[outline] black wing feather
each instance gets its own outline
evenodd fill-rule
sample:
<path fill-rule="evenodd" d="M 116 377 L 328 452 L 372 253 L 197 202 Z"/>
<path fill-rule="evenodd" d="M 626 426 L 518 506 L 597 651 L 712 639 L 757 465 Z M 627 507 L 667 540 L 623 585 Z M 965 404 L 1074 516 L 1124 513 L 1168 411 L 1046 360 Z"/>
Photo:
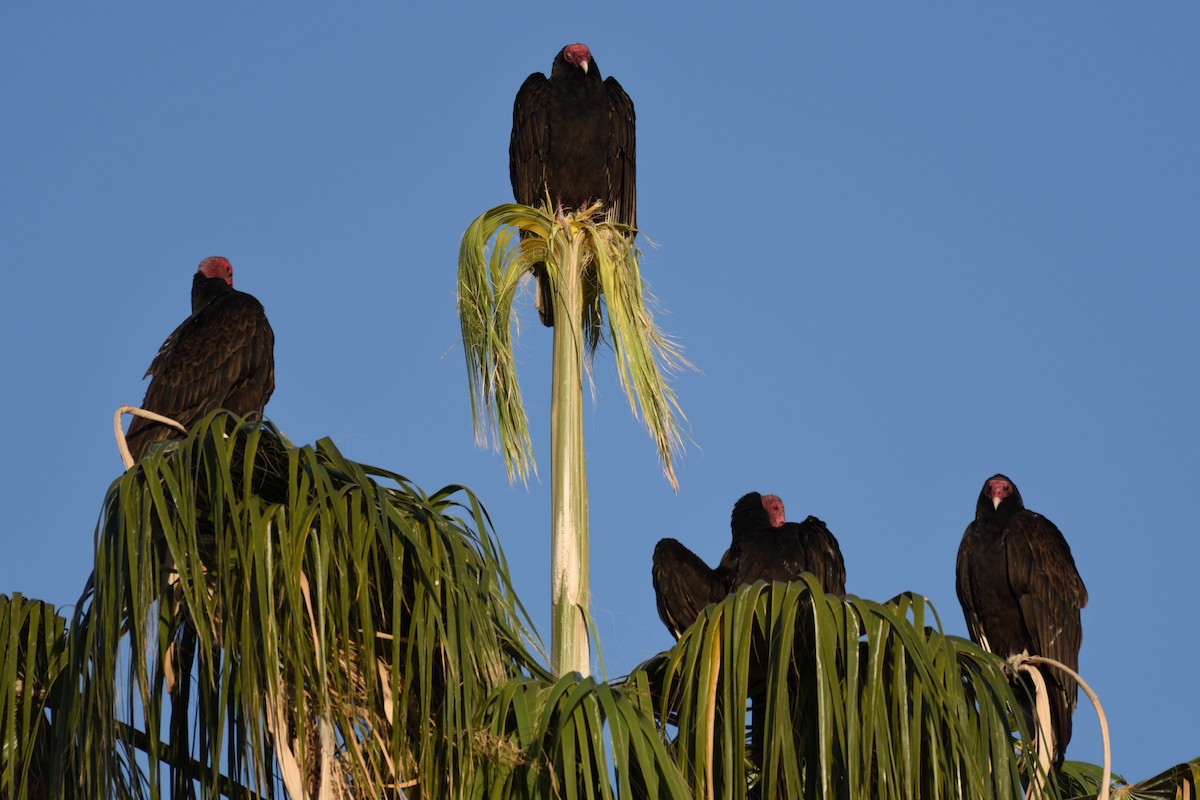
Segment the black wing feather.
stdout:
<path fill-rule="evenodd" d="M 1078 656 L 1082 641 L 1081 609 L 1087 604 L 1087 593 L 1065 538 L 1051 521 L 1034 512 L 1022 511 L 1013 517 L 1006 531 L 1009 582 L 1018 601 L 1028 641 L 1028 651 L 1060 662 L 1078 672 Z M 1060 753 L 1070 740 L 1072 732 L 1072 716 L 1077 703 L 1077 685 L 1074 679 L 1060 670 L 1047 667 L 1042 669 L 1050 690 L 1052 721 Z"/>
<path fill-rule="evenodd" d="M 795 534 L 804 559 L 804 570 L 813 574 L 821 584 L 825 592 L 840 596 L 845 594 L 846 571 L 843 557 L 836 539 L 823 522 L 814 516 L 810 516 L 796 526 Z M 792 524 L 786 522 L 785 527 Z"/>
<path fill-rule="evenodd" d="M 658 541 L 653 556 L 652 576 L 659 617 L 676 639 L 695 621 L 707 606 L 724 598 L 729 592 L 728 580 L 723 578 L 718 570 L 713 570 L 699 557 L 675 539 L 668 538 Z"/>
<path fill-rule="evenodd" d="M 516 201 L 523 205 L 537 206 L 544 200 L 546 191 L 546 165 L 547 161 L 549 80 L 543 74 L 535 72 L 526 79 L 520 88 L 514 102 L 512 131 L 510 141 L 510 179 Z"/>
<path fill-rule="evenodd" d="M 608 170 L 609 196 L 606 200 L 608 205 L 613 207 L 616 220 L 635 228 L 637 224 L 636 203 L 636 120 L 633 102 L 616 79 L 611 76 L 604 81 L 609 101 L 610 138 L 608 160 Z"/>
<path fill-rule="evenodd" d="M 963 543 L 959 549 L 956 561 L 956 593 L 963 611 L 969 635 L 973 642 L 980 643 L 985 641 L 982 625 L 979 614 L 979 605 L 976 598 L 971 579 L 972 554 L 973 550 L 968 544 L 972 535 L 973 522 L 964 533 Z"/>
<path fill-rule="evenodd" d="M 1086 606 L 1088 596 L 1065 538 L 1051 521 L 1033 512 L 1025 511 L 1015 516 L 1007 528 L 1009 581 L 1023 608 L 1028 605 L 1030 610 L 1022 614 L 1034 648 L 1038 653 L 1062 662 L 1073 669 L 1078 667 L 1078 653 L 1082 639 L 1080 609 Z"/>

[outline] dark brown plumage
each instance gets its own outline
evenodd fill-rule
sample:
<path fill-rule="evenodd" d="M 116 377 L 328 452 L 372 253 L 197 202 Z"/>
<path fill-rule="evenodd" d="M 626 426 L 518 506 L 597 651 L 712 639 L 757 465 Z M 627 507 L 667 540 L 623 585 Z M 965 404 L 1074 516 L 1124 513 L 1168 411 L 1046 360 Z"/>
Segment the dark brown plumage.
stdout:
<path fill-rule="evenodd" d="M 713 570 L 698 556 L 676 539 L 666 538 L 658 541 L 653 554 L 652 579 L 655 590 L 657 609 L 661 620 L 674 637 L 678 638 L 700 615 L 707 605 L 723 600 L 729 593 L 731 586 L 729 579 L 720 569 Z"/>
<path fill-rule="evenodd" d="M 1078 672 L 1078 656 L 1082 638 L 1080 610 L 1087 604 L 1088 596 L 1064 536 L 1049 519 L 1026 509 L 1014 483 L 999 473 L 986 481 L 977 501 L 975 520 L 967 526 L 958 552 L 956 568 L 956 588 L 972 641 L 1004 658 L 1023 653 L 1053 658 Z M 1072 733 L 1072 717 L 1077 701 L 1077 683 L 1063 672 L 1042 665 L 1040 669 L 1049 689 L 1055 764 L 1061 764 Z M 1031 708 L 1022 708 L 1032 729 Z M 1024 701 L 1028 692 L 1019 689 L 1017 699 Z"/>
<path fill-rule="evenodd" d="M 207 413 L 223 408 L 239 415 L 261 414 L 274 389 L 273 333 L 260 303 L 251 295 L 232 289 L 232 267 L 226 258 L 214 257 L 202 261 L 192 281 L 192 314 L 167 337 L 145 374 L 152 378 L 141 407 L 177 421 L 189 428 Z M 135 459 L 140 459 L 151 444 L 181 435 L 173 428 L 135 416 L 127 434 L 127 443 Z"/>
<path fill-rule="evenodd" d="M 821 521 L 811 516 L 801 523 L 786 523 L 783 503 L 779 497 L 751 492 L 738 500 L 731 515 L 731 544 L 716 569 L 709 568 L 699 557 L 675 539 L 662 539 L 656 546 L 653 557 L 652 576 L 659 616 L 676 639 L 695 621 L 706 606 L 723 599 L 739 586 L 759 581 L 793 581 L 806 572 L 815 575 L 825 591 L 839 595 L 845 593 L 845 566 L 837 541 Z"/>
<path fill-rule="evenodd" d="M 811 573 L 817 578 L 825 592 L 841 596 L 845 593 L 845 573 L 844 560 L 836 539 L 821 520 L 811 515 L 801 523 L 786 522 L 783 504 L 778 496 L 750 493 L 739 500 L 732 517 L 733 540 L 729 551 L 722 560 L 723 565 L 728 563 L 734 574 L 734 586 L 760 581 L 794 581 L 804 573 Z"/>
<path fill-rule="evenodd" d="M 632 101 L 614 77 L 603 79 L 586 45 L 577 43 L 565 46 L 555 57 L 549 78 L 537 71 L 529 76 L 521 86 L 515 99 L 510 147 L 510 178 L 516 202 L 536 207 L 546 199 L 547 190 L 554 203 L 569 211 L 583 208 L 595 201 L 601 201 L 619 222 L 636 228 L 635 115 Z M 544 325 L 553 326 L 553 308 L 544 264 L 533 268 L 538 282 L 537 306 Z"/>

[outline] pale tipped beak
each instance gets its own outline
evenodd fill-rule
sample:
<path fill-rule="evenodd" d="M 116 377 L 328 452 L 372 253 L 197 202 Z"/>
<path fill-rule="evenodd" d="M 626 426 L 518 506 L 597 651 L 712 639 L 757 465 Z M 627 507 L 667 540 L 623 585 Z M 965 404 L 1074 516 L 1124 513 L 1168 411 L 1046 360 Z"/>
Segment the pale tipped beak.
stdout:
<path fill-rule="evenodd" d="M 1002 501 L 1003 498 L 998 495 L 994 495 L 992 499 L 993 503 L 994 511 Z"/>
<path fill-rule="evenodd" d="M 589 62 L 586 60 L 582 60 L 580 63 L 580 67 L 586 75 L 589 69 Z"/>

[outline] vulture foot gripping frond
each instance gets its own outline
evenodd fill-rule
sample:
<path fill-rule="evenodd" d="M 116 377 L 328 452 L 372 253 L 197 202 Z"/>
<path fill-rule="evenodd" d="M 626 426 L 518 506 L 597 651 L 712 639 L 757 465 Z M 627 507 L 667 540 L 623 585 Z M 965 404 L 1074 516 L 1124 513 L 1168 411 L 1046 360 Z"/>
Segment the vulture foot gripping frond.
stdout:
<path fill-rule="evenodd" d="M 121 405 L 114 414 L 114 432 L 119 452 L 126 469 L 127 470 L 132 467 L 135 461 L 128 446 L 125 434 L 122 427 L 121 418 L 126 413 L 147 419 L 151 421 L 172 426 L 186 435 L 188 431 L 186 427 L 175 420 L 138 407 L 127 405 Z"/>

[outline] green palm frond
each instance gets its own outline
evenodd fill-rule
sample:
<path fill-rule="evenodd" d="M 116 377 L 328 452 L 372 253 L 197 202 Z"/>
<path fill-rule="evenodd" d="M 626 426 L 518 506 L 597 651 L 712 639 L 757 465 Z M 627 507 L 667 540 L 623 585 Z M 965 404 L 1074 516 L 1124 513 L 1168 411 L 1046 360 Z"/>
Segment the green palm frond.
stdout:
<path fill-rule="evenodd" d="M 428 495 L 396 473 L 347 461 L 329 441 L 294 448 L 271 425 L 248 424 L 221 411 L 204 419 L 185 439 L 162 443 L 110 487 L 96 534 L 96 567 L 69 627 L 44 603 L 0 596 L 0 797 L 191 797 L 622 798 L 757 797 L 899 798 L 1020 797 L 1031 766 L 1011 735 L 1022 726 L 1003 661 L 963 639 L 943 635 L 933 608 L 920 596 L 903 595 L 886 603 L 824 595 L 814 581 L 746 586 L 706 611 L 673 647 L 612 684 L 570 674 L 555 681 L 542 664 L 485 511 L 470 491 L 456 485 Z M 1115 791 L 1115 799 L 1194 797 L 1200 759 Z M 1052 797 L 1095 792 L 1099 769 L 1070 761 L 1049 788 Z"/>
<path fill-rule="evenodd" d="M 0 737 L 0 798 L 45 798 L 52 768 L 50 756 L 50 719 L 58 677 L 66 661 L 65 620 L 56 614 L 53 607 L 41 601 L 27 599 L 17 592 L 11 596 L 0 595 Z"/>
<path fill-rule="evenodd" d="M 510 478 L 536 473 L 513 354 L 513 329 L 519 323 L 512 309 L 520 282 L 536 262 L 545 264 L 558 306 L 569 290 L 578 292 L 581 337 L 590 355 L 604 339 L 611 343 L 622 388 L 627 393 L 633 413 L 643 421 L 655 443 L 663 469 L 672 486 L 678 488 L 673 465 L 682 445 L 681 428 L 684 416 L 665 375 L 688 365 L 678 344 L 665 335 L 654 323 L 629 228 L 602 217 L 598 205 L 559 219 L 548 204 L 539 209 L 508 203 L 489 210 L 472 222 L 464 235 L 459 252 L 458 300 L 476 438 L 482 445 L 490 441 L 503 453 Z M 581 273 L 572 281 L 564 271 L 575 249 Z"/>
<path fill-rule="evenodd" d="M 1155 776 L 1131 785 L 1124 785 L 1113 789 L 1110 797 L 1114 800 L 1194 800 L 1200 787 L 1200 756 L 1187 762 L 1179 764 Z M 1083 782 L 1081 796 L 1090 788 L 1093 798 L 1095 791 L 1094 787 Z"/>
<path fill-rule="evenodd" d="M 642 666 L 657 699 L 656 714 L 673 739 L 676 759 L 695 796 L 717 797 L 942 798 L 1020 797 L 1023 764 L 1008 733 L 1020 724 L 1010 711 L 1015 705 L 1002 662 L 964 639 L 943 635 L 925 599 L 907 594 L 883 605 L 848 595 L 844 600 L 823 593 L 813 579 L 785 584 L 744 586 L 723 602 L 709 607 L 672 649 Z M 746 730 L 746 708 L 751 698 L 750 729 Z"/>
<path fill-rule="evenodd" d="M 65 683 L 79 688 L 65 699 L 70 733 L 57 741 L 60 761 L 77 766 L 78 785 L 64 787 L 68 796 L 159 796 L 164 785 L 179 795 L 193 780 L 213 790 L 233 783 L 262 794 L 278 780 L 291 796 L 315 796 L 321 787 L 341 796 L 453 796 L 470 781 L 477 757 L 470 732 L 495 687 L 513 678 L 547 677 L 531 647 L 528 619 L 508 582 L 506 566 L 479 500 L 459 486 L 426 495 L 400 475 L 347 461 L 328 440 L 296 449 L 269 425 L 245 424 L 223 412 L 208 416 L 186 438 L 159 446 L 111 487 L 97 533 L 96 568 L 71 627 L 72 654 Z"/>
<path fill-rule="evenodd" d="M 570 673 L 554 683 L 533 679 L 512 681 L 501 687 L 492 697 L 487 712 L 489 740 L 494 743 L 485 767 L 479 772 L 478 796 L 501 798 L 687 798 L 692 796 L 668 755 L 653 717 L 648 687 L 643 679 L 618 688 Z"/>
<path fill-rule="evenodd" d="M 459 256 L 458 303 L 467 367 L 472 417 L 477 442 L 485 446 L 489 440 L 503 453 L 510 479 L 516 475 L 525 481 L 536 468 L 515 363 L 512 332 L 516 323 L 513 306 L 520 281 L 529 268 L 515 235 L 517 228 L 544 233 L 534 243 L 548 238 L 552 225 L 538 226 L 543 220 L 524 206 L 506 205 L 492 210 L 474 221 L 463 238 Z M 485 255 L 487 244 L 494 234 L 496 240 L 489 255 Z"/>

